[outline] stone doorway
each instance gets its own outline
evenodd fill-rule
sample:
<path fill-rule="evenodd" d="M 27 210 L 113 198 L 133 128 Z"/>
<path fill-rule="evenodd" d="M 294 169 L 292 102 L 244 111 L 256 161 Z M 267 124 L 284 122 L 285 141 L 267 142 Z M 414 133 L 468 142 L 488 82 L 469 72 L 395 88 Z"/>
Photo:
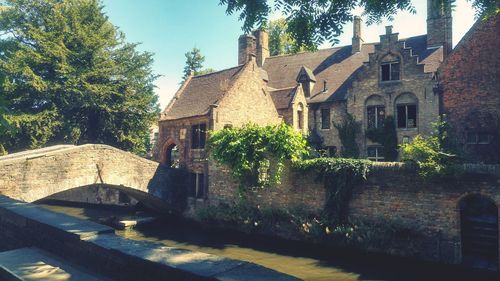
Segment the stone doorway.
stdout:
<path fill-rule="evenodd" d="M 175 168 L 179 168 L 179 151 L 178 147 L 174 142 L 167 147 L 165 154 L 166 152 L 165 159 L 166 159 L 165 163 L 168 167 Z"/>
<path fill-rule="evenodd" d="M 479 268 L 498 269 L 499 257 L 499 240 L 498 209 L 494 201 L 482 195 L 470 195 L 461 200 L 459 205 L 460 209 L 461 223 L 461 229 L 462 263 L 468 266 Z"/>

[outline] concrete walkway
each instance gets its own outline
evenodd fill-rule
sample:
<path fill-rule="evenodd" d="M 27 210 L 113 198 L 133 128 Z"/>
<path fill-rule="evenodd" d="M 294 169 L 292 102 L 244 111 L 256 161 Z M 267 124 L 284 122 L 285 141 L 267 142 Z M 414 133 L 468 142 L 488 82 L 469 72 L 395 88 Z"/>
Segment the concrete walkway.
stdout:
<path fill-rule="evenodd" d="M 69 280 L 74 281 L 102 281 L 109 280 L 83 269 L 77 268 L 73 265 L 49 253 L 37 248 L 23 248 L 0 253 L 0 280 L 17 281 L 65 281 Z"/>

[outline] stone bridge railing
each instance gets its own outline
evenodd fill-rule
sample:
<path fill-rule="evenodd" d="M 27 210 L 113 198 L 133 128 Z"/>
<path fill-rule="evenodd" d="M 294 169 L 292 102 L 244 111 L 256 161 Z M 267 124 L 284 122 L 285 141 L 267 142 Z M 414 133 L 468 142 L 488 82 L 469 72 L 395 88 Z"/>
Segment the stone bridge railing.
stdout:
<path fill-rule="evenodd" d="M 33 202 L 70 189 L 99 184 L 114 187 L 142 201 L 146 200 L 149 205 L 155 205 L 157 209 L 166 207 L 164 203 L 153 199 L 164 199 L 165 183 L 158 175 L 161 170 L 159 163 L 142 158 L 135 155 L 106 145 L 92 144 L 78 146 L 62 145 L 18 153 L 0 157 L 0 194 L 8 197 L 26 202 Z"/>

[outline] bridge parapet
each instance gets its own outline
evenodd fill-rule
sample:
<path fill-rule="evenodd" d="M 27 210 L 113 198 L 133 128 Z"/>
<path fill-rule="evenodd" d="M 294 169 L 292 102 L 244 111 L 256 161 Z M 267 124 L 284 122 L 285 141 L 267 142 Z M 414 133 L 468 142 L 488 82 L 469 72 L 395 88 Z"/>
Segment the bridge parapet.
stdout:
<path fill-rule="evenodd" d="M 26 202 L 33 202 L 57 193 L 78 187 L 99 184 L 104 184 L 118 187 L 122 186 L 135 190 L 148 193 L 148 185 L 157 170 L 159 163 L 151 161 L 106 145 L 94 144 L 89 144 L 78 146 L 57 146 L 0 157 L 0 194 Z"/>

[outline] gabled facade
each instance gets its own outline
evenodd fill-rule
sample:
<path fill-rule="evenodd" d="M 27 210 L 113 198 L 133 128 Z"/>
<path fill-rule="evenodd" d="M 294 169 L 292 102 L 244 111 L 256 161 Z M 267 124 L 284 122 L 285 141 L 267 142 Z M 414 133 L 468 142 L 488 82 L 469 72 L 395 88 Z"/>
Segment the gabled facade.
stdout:
<path fill-rule="evenodd" d="M 188 77 L 160 117 L 159 124 L 158 150 L 156 152 L 155 159 L 170 167 L 182 167 L 191 172 L 189 196 L 197 198 L 205 198 L 207 193 L 208 180 L 208 162 L 205 147 L 209 131 L 216 131 L 229 126 L 240 126 L 249 122 L 261 125 L 268 125 L 279 124 L 281 120 L 266 87 L 261 69 L 257 66 L 255 57 L 251 57 L 245 64 L 232 68 L 200 76 Z"/>
<path fill-rule="evenodd" d="M 206 186 L 217 184 L 217 179 L 210 179 L 208 174 L 216 174 L 217 167 L 208 163 L 204 148 L 208 131 L 217 131 L 229 126 L 240 126 L 247 123 L 266 125 L 284 122 L 309 135 L 311 142 L 318 148 L 324 149 L 331 156 L 337 156 L 343 148 L 334 124 L 342 122 L 349 113 L 361 124 L 362 129 L 356 141 L 360 150 L 360 156 L 377 161 L 385 160 L 380 143 L 375 143 L 366 137 L 367 129 L 380 127 L 387 116 L 394 116 L 399 144 L 409 141 L 418 134 L 430 134 L 432 122 L 436 121 L 439 114 L 441 97 L 437 87 L 436 72 L 451 47 L 451 19 L 448 7 L 435 11 L 429 8 L 428 34 L 401 39 L 390 25 L 377 43 L 364 43 L 360 17 L 354 17 L 352 45 L 289 55 L 269 56 L 267 32 L 259 31 L 238 38 L 238 66 L 210 74 L 190 77 L 186 80 L 162 114 L 159 124 L 160 130 L 156 159 L 169 166 L 183 166 L 193 173 L 191 197 L 206 197 Z M 429 7 L 433 6 L 434 0 L 428 0 Z"/>

